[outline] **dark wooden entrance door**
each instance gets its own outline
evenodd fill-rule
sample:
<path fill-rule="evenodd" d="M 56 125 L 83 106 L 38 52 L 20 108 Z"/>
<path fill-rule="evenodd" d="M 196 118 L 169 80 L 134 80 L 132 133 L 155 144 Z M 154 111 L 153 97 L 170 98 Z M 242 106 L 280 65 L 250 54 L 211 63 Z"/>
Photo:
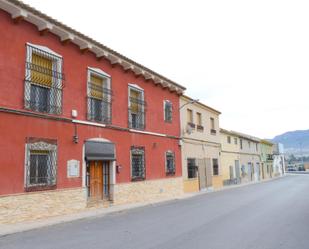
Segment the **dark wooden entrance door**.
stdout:
<path fill-rule="evenodd" d="M 103 168 L 102 161 L 91 161 L 90 164 L 90 198 L 100 200 L 98 199 L 103 199 Z"/>

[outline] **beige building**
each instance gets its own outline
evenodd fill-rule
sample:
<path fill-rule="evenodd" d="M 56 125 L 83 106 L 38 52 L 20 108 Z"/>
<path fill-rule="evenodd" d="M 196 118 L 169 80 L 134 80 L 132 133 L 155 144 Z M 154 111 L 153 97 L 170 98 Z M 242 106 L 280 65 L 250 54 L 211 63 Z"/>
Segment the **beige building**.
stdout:
<path fill-rule="evenodd" d="M 219 118 L 220 112 L 186 96 L 182 96 L 180 99 L 180 105 L 182 148 L 182 162 L 184 185 L 184 192 L 193 192 L 205 189 L 210 189 L 219 187 L 222 185 L 220 161 L 220 147 L 219 124 Z"/>
<path fill-rule="evenodd" d="M 260 139 L 242 133 L 220 129 L 221 153 L 221 159 L 222 175 L 223 185 L 228 185 L 246 182 L 251 181 L 260 181 L 262 173 L 260 159 Z"/>

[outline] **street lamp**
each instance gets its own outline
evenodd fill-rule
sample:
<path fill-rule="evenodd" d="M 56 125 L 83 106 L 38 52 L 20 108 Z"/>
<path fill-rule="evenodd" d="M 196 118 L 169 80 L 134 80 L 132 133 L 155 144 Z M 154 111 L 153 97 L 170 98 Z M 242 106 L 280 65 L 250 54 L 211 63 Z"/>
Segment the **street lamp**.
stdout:
<path fill-rule="evenodd" d="M 179 107 L 179 110 L 183 108 L 185 106 L 189 104 L 193 104 L 199 102 L 199 99 L 194 99 L 196 100 L 192 100 L 186 103 Z"/>

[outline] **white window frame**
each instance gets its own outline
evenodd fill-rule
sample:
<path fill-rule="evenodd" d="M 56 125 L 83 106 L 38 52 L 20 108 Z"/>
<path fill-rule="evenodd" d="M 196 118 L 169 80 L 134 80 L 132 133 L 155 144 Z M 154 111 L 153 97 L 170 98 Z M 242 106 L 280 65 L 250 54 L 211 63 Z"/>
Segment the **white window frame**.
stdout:
<path fill-rule="evenodd" d="M 128 86 L 128 111 L 131 108 L 130 95 L 131 90 L 136 91 L 140 93 L 142 98 L 142 99 L 140 100 L 145 101 L 144 96 L 144 89 L 135 84 L 129 83 Z M 143 116 L 144 120 L 143 120 L 144 122 L 144 126 L 145 124 L 145 118 L 146 120 L 145 111 L 145 107 L 146 106 L 142 105 L 142 111 L 144 115 Z M 129 122 L 132 123 L 132 118 L 130 114 L 129 117 Z"/>
<path fill-rule="evenodd" d="M 146 151 L 144 150 L 146 150 L 144 146 L 133 146 L 134 148 L 131 147 L 130 150 L 130 180 L 134 182 L 135 181 L 142 181 L 146 180 L 146 161 L 145 157 Z M 143 151 L 144 169 L 144 175 L 142 179 L 138 178 L 137 177 L 133 178 L 133 170 L 132 157 L 133 159 L 132 155 L 133 149 L 137 150 L 141 150 Z"/>
<path fill-rule="evenodd" d="M 32 57 L 33 51 L 29 48 L 32 47 L 41 50 L 51 55 L 55 56 L 51 58 L 50 57 L 46 57 L 47 59 L 52 59 L 53 66 L 52 70 L 56 71 L 56 68 L 58 72 L 62 73 L 63 68 L 62 67 L 62 56 L 58 54 L 52 50 L 47 47 L 39 45 L 28 43 L 26 43 L 26 62 L 31 63 L 32 63 Z M 24 97 L 25 101 L 24 101 L 26 109 L 30 109 L 31 93 L 31 82 L 27 81 L 25 81 Z M 60 94 L 55 91 L 53 91 L 53 87 L 56 86 L 60 86 L 61 88 L 62 89 L 62 80 L 60 79 L 56 79 L 52 78 L 52 82 L 51 95 L 56 94 L 54 95 Z M 51 106 L 55 106 L 54 100 L 58 98 L 59 99 L 60 99 L 61 106 L 60 107 L 62 111 L 62 90 L 61 91 L 60 96 L 55 96 L 57 97 L 50 98 L 50 104 Z M 25 71 L 25 79 L 29 74 L 31 79 L 31 70 L 29 70 L 26 66 Z M 44 55 L 39 54 L 39 57 L 40 56 L 44 57 Z"/>
<path fill-rule="evenodd" d="M 90 89 L 89 85 L 91 77 L 91 75 L 94 75 L 103 79 L 103 86 L 102 91 L 104 88 L 104 83 L 106 83 L 106 88 L 110 90 L 111 90 L 111 76 L 105 72 L 98 68 L 87 67 L 87 72 L 87 111 L 88 115 L 91 111 L 91 106 L 89 102 L 89 98 L 91 97 L 90 92 L 91 92 Z M 111 104 L 108 109 L 108 116 L 111 117 Z M 87 118 L 89 120 L 90 120 L 88 116 Z M 104 92 L 103 93 L 104 95 Z"/>
<path fill-rule="evenodd" d="M 171 174 L 169 175 L 174 174 L 176 173 L 176 168 L 175 157 L 175 153 L 171 150 L 169 150 L 165 152 L 165 173 L 167 174 Z M 172 154 L 173 156 L 174 172 L 171 172 L 173 173 L 167 171 L 167 156 L 168 154 Z"/>
<path fill-rule="evenodd" d="M 169 100 L 164 100 L 163 103 L 163 118 L 165 122 L 172 122 L 173 120 L 173 103 Z M 166 103 L 169 103 L 171 106 L 171 120 L 166 120 L 166 113 L 165 113 L 166 111 L 165 106 L 166 108 Z"/>
<path fill-rule="evenodd" d="M 220 169 L 219 158 L 213 158 L 212 159 L 211 163 L 212 165 L 212 176 L 220 176 L 220 172 L 221 174 L 220 170 L 221 171 Z M 214 160 L 215 159 L 217 160 L 218 170 L 218 174 L 216 175 L 214 175 L 214 169 L 213 171 L 214 167 L 214 162 L 213 164 Z"/>
<path fill-rule="evenodd" d="M 49 165 L 49 167 L 55 167 L 55 180 L 52 184 L 56 185 L 57 180 L 57 144 L 51 144 L 46 142 L 40 141 L 39 142 L 31 143 L 26 144 L 25 149 L 25 155 L 24 176 L 24 186 L 25 188 L 37 186 L 47 186 L 44 184 L 30 184 L 30 170 L 26 170 L 30 167 L 30 163 L 31 151 L 47 151 L 49 160 L 56 164 L 54 165 Z M 49 159 L 52 157 L 54 160 Z M 50 173 L 50 170 L 48 170 L 48 173 Z"/>

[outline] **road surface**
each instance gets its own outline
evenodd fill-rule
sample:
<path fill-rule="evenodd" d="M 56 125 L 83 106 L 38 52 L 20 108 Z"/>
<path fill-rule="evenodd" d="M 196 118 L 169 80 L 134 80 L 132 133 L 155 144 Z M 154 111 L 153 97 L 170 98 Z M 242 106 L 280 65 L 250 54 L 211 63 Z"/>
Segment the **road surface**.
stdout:
<path fill-rule="evenodd" d="M 193 248 L 216 249 L 309 249 L 309 175 L 290 175 L 283 178 L 258 184 L 251 185 L 208 194 L 199 195 L 189 199 L 179 200 L 112 214 L 102 217 L 86 219 L 11 235 L 0 238 L 0 249 L 95 249 L 97 248 L 136 249 L 144 248 L 149 249 L 157 248 L 168 249 L 189 249 Z"/>

